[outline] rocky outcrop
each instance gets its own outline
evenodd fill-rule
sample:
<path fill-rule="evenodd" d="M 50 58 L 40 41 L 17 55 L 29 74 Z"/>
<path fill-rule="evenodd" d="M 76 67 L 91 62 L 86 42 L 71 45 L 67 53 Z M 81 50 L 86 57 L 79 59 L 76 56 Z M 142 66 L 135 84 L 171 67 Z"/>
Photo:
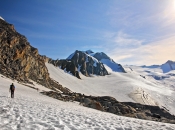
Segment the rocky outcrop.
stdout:
<path fill-rule="evenodd" d="M 99 97 L 93 96 L 88 96 L 83 94 L 77 93 L 59 93 L 51 91 L 49 92 L 42 92 L 42 94 L 55 98 L 59 100 L 66 101 L 74 101 L 79 102 L 79 104 L 84 106 L 102 111 L 109 112 L 118 115 L 136 118 L 141 119 L 156 121 L 175 124 L 175 116 L 170 114 L 166 109 L 161 108 L 157 106 L 143 105 L 143 104 L 128 102 L 120 102 L 115 99 L 115 98 L 108 96 L 97 96 Z"/>
<path fill-rule="evenodd" d="M 100 60 L 105 59 L 110 59 L 110 57 L 108 57 L 105 53 L 101 52 L 102 53 L 95 53 L 93 57 L 94 57 L 100 61 Z"/>
<path fill-rule="evenodd" d="M 76 77 L 80 79 L 81 79 L 79 75 L 79 71 L 78 73 L 77 68 L 74 63 L 75 62 L 73 62 L 69 60 L 57 60 L 49 59 L 48 62 L 49 63 L 53 64 L 54 66 L 59 67 L 63 70 L 64 70 L 70 73 Z"/>
<path fill-rule="evenodd" d="M 0 73 L 9 78 L 18 80 L 19 82 L 23 82 L 23 83 L 27 82 L 30 83 L 29 80 L 30 79 L 37 82 L 38 83 L 49 88 L 53 89 L 58 88 L 56 89 L 60 89 L 65 92 L 64 88 L 52 80 L 49 76 L 49 74 L 47 69 L 45 65 L 45 61 L 48 59 L 44 56 L 39 55 L 38 50 L 30 45 L 26 37 L 20 34 L 15 30 L 13 25 L 8 23 L 5 21 L 0 19 Z"/>
<path fill-rule="evenodd" d="M 103 64 L 93 57 L 89 55 L 85 52 L 79 51 L 78 50 L 70 56 L 68 57 L 70 58 L 60 60 L 56 59 L 58 60 L 49 59 L 48 62 L 49 63 L 53 64 L 54 66 L 59 67 L 64 70 L 72 74 L 78 78 L 81 79 L 80 75 L 79 77 L 79 72 L 86 76 L 90 76 L 92 74 L 99 75 L 101 76 L 108 75 L 108 73 Z"/>

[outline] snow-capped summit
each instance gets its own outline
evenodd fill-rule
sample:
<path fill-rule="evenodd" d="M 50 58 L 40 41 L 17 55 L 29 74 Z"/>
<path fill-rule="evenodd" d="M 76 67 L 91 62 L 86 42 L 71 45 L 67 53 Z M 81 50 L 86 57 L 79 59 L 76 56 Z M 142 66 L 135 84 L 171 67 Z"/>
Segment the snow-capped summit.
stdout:
<path fill-rule="evenodd" d="M 86 76 L 90 76 L 92 74 L 99 75 L 103 76 L 108 74 L 108 73 L 104 66 L 101 62 L 91 55 L 94 52 L 90 50 L 86 51 L 80 51 L 76 50 L 75 52 L 70 55 L 67 59 L 67 60 L 71 60 L 74 63 L 78 70 L 79 71 L 84 75 Z"/>
<path fill-rule="evenodd" d="M 102 52 L 98 52 L 94 54 L 94 57 L 100 61 L 100 60 L 105 59 L 112 59 L 106 55 L 106 54 Z"/>
<path fill-rule="evenodd" d="M 95 53 L 91 50 L 84 51 L 88 54 L 90 54 Z"/>
<path fill-rule="evenodd" d="M 170 60 L 167 61 L 167 62 L 161 65 L 161 70 L 162 68 L 163 73 L 166 73 L 172 70 L 175 70 L 175 62 L 174 62 Z"/>
<path fill-rule="evenodd" d="M 126 72 L 123 67 L 119 64 L 115 62 L 115 61 L 105 54 L 105 53 L 102 52 L 98 53 L 100 52 L 96 53 L 92 56 L 94 57 L 101 62 L 107 66 L 113 71 L 118 72 Z"/>
<path fill-rule="evenodd" d="M 91 50 L 86 50 L 88 51 L 78 51 L 77 53 L 77 51 L 70 55 L 67 59 L 74 59 L 72 58 L 76 56 L 74 55 L 78 55 L 78 57 L 80 53 L 84 53 L 82 54 L 86 55 L 86 63 L 89 63 L 89 58 L 92 59 L 93 63 L 94 61 L 94 65 L 95 67 L 97 63 L 102 63 L 107 67 L 105 68 L 109 71 L 120 72 L 126 72 L 123 67 L 119 64 L 117 63 L 103 52 L 99 52 L 95 53 Z"/>
<path fill-rule="evenodd" d="M 0 19 L 5 20 L 1 17 L 0 15 Z"/>
<path fill-rule="evenodd" d="M 145 66 L 146 65 L 141 66 L 142 68 L 155 69 L 160 69 L 158 70 L 162 73 L 166 73 L 169 72 L 173 70 L 175 70 L 175 62 L 170 60 L 167 61 L 167 62 L 161 65 L 157 65 Z"/>

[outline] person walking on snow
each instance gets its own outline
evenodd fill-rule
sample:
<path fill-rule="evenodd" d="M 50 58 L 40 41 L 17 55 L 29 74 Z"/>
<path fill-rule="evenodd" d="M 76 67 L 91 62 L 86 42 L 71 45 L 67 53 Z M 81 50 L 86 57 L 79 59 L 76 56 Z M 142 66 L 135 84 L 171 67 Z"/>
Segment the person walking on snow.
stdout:
<path fill-rule="evenodd" d="M 13 83 L 10 85 L 9 93 L 11 90 L 11 98 L 14 98 L 14 95 L 15 87 Z"/>

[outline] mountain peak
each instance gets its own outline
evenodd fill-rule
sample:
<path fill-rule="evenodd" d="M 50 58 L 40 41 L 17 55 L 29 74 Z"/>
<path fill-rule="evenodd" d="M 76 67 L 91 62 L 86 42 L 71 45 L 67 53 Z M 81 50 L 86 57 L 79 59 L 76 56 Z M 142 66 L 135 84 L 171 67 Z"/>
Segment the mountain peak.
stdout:
<path fill-rule="evenodd" d="M 95 53 L 94 57 L 99 60 L 104 59 L 110 59 L 110 57 L 108 57 L 105 53 L 101 52 L 96 52 L 98 53 Z"/>
<path fill-rule="evenodd" d="M 171 63 L 175 63 L 171 60 L 168 60 L 166 63 L 173 64 Z"/>
<path fill-rule="evenodd" d="M 79 55 L 83 55 L 80 53 L 84 53 L 82 54 L 86 55 L 86 59 L 85 57 L 87 63 L 90 64 L 87 62 L 93 61 L 94 65 L 92 66 L 96 66 L 98 62 L 99 63 L 102 63 L 109 67 L 109 69 L 110 67 L 112 71 L 119 72 L 126 72 L 123 67 L 119 64 L 113 61 L 113 59 L 112 59 L 103 52 L 99 52 L 95 53 L 94 52 L 90 50 L 84 51 L 79 51 L 77 50 L 66 59 L 70 60 L 74 59 L 75 60 L 74 58 L 76 57 L 83 58 Z M 79 61 L 81 60 L 76 60 Z"/>
<path fill-rule="evenodd" d="M 95 53 L 91 50 L 88 50 L 84 52 L 88 53 L 87 54 Z"/>
<path fill-rule="evenodd" d="M 86 76 L 90 76 L 92 74 L 103 76 L 108 74 L 108 73 L 103 64 L 94 57 L 92 56 L 93 52 L 91 50 L 83 51 L 79 51 L 77 50 L 66 59 L 69 60 L 76 66 L 77 70 L 81 72 L 82 74 Z"/>
<path fill-rule="evenodd" d="M 166 73 L 172 70 L 175 70 L 175 62 L 170 60 L 167 61 L 167 62 L 161 65 L 161 69 L 163 70 L 163 73 Z"/>

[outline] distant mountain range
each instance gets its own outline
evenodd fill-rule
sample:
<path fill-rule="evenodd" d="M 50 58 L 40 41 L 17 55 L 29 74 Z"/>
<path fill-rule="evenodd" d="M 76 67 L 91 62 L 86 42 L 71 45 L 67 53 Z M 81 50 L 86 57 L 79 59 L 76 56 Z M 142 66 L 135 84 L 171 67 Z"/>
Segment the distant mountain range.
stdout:
<path fill-rule="evenodd" d="M 161 65 L 157 65 L 145 66 L 141 66 L 144 68 L 161 68 L 162 72 L 165 73 L 169 72 L 173 70 L 175 70 L 175 62 L 170 60 L 167 61 L 167 62 Z"/>

